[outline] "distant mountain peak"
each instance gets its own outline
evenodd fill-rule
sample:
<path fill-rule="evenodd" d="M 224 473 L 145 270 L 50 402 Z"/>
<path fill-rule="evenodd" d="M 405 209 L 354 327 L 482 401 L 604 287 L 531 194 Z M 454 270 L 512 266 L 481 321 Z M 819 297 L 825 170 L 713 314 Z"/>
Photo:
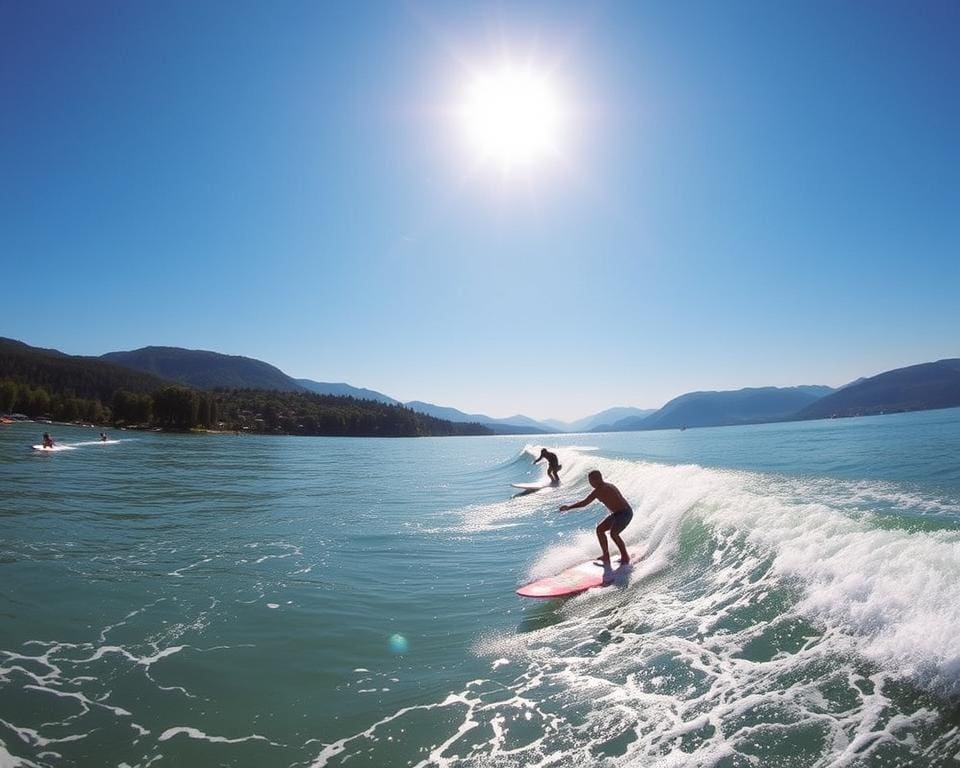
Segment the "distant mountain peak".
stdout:
<path fill-rule="evenodd" d="M 891 370 L 868 378 L 860 379 L 809 405 L 798 414 L 798 418 L 823 418 L 857 416 L 960 406 L 960 358 L 950 358 Z"/>
<path fill-rule="evenodd" d="M 372 400 L 389 404 L 399 404 L 397 400 L 382 393 L 374 390 L 353 386 L 343 382 L 336 383 L 328 382 L 319 382 L 309 379 L 301 378 L 295 380 L 301 387 L 315 393 L 324 395 L 349 396 L 357 399 Z"/>
<path fill-rule="evenodd" d="M 749 387 L 736 390 L 720 391 L 698 391 L 685 393 L 671 400 L 660 409 L 646 418 L 630 418 L 614 423 L 610 429 L 617 431 L 640 429 L 676 429 L 690 427 L 719 426 L 777 421 L 790 418 L 802 408 L 834 391 L 832 388 L 820 385 L 804 385 L 791 387 Z"/>
<path fill-rule="evenodd" d="M 547 424 L 522 415 L 506 418 L 495 418 L 480 414 L 469 414 L 452 407 L 437 405 L 421 401 L 409 401 L 404 404 L 409 408 L 420 413 L 455 422 L 475 422 L 491 428 L 496 432 L 503 434 L 549 433 L 558 431 Z"/>
<path fill-rule="evenodd" d="M 204 389 L 226 388 L 231 389 L 262 389 L 286 391 L 304 391 L 303 387 L 276 367 L 265 362 L 252 358 L 209 351 L 163 346 L 148 346 L 134 350 L 113 352 L 102 355 L 102 359 L 137 370 L 154 374 L 186 385 Z"/>

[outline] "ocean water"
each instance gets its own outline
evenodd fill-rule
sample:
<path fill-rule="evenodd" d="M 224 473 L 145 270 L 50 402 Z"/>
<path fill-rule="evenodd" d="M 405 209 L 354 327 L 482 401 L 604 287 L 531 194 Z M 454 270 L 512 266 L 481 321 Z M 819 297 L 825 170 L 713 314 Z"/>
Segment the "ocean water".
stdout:
<path fill-rule="evenodd" d="M 391 440 L 115 433 L 115 444 L 91 444 L 97 431 L 57 426 L 54 436 L 75 449 L 41 456 L 29 449 L 43 430 L 33 423 L 0 427 L 0 766 L 719 766 L 949 766 L 960 756 L 960 409 L 869 418 L 715 429 L 537 438 L 559 452 L 562 486 L 516 497 L 509 484 L 543 477 L 531 461 L 541 444 L 528 437 Z M 560 601 L 529 601 L 513 594 L 517 585 L 596 555 L 597 506 L 560 515 L 555 508 L 587 494 L 586 473 L 595 467 L 622 489 L 637 513 L 623 536 L 637 561 L 626 583 Z"/>

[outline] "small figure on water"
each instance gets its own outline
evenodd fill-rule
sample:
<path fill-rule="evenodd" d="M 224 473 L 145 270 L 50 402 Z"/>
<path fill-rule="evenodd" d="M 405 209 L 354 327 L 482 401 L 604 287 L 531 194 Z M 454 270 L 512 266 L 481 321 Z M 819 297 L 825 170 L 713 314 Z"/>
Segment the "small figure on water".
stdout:
<path fill-rule="evenodd" d="M 109 441 L 108 440 L 106 433 L 102 432 L 100 434 L 100 441 L 105 442 Z"/>
<path fill-rule="evenodd" d="M 44 448 L 54 448 L 54 441 L 52 437 L 49 432 L 43 432 L 42 444 Z"/>
<path fill-rule="evenodd" d="M 533 463 L 535 464 L 544 459 L 548 460 L 548 465 L 547 473 L 552 483 L 559 483 L 559 477 L 558 472 L 562 467 L 559 463 L 558 458 L 556 454 L 547 450 L 546 448 L 542 448 L 540 455 Z"/>
<path fill-rule="evenodd" d="M 631 560 L 620 534 L 631 522 L 633 515 L 632 509 L 616 486 L 603 480 L 600 470 L 592 470 L 587 477 L 594 490 L 587 497 L 573 504 L 560 506 L 558 511 L 563 512 L 584 507 L 599 499 L 611 513 L 595 528 L 602 551 L 602 559 L 607 567 L 611 561 L 605 533 L 609 531 L 610 537 L 620 550 L 620 566 L 626 565 Z"/>

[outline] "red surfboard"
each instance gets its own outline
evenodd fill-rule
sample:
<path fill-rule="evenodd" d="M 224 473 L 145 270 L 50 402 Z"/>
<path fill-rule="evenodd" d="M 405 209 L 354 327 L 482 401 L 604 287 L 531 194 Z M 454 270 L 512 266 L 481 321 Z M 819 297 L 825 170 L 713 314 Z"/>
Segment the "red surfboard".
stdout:
<path fill-rule="evenodd" d="M 555 598 L 568 596 L 580 593 L 590 589 L 609 585 L 623 580 L 630 568 L 630 563 L 621 566 L 618 558 L 613 558 L 609 566 L 605 568 L 601 560 L 588 561 L 572 567 L 556 575 L 538 579 L 517 589 L 516 593 L 521 596 L 536 598 Z"/>

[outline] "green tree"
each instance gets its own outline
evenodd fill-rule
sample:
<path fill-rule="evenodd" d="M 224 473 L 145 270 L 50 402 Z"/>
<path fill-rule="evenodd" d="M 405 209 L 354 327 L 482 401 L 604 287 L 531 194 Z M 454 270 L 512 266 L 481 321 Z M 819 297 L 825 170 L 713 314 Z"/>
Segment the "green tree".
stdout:
<path fill-rule="evenodd" d="M 15 382 L 8 380 L 0 381 L 0 412 L 9 412 L 13 410 L 17 397 L 18 389 Z"/>
<path fill-rule="evenodd" d="M 192 390 L 178 386 L 170 386 L 162 389 L 155 393 L 153 400 L 154 415 L 158 423 L 163 427 L 168 429 L 183 430 L 189 429 L 197 423 L 197 398 Z"/>
<path fill-rule="evenodd" d="M 53 402 L 53 415 L 57 420 L 68 422 L 76 421 L 80 415 L 80 406 L 79 402 L 76 398 L 69 396 L 58 396 Z"/>
<path fill-rule="evenodd" d="M 86 399 L 82 401 L 82 410 L 81 417 L 87 422 L 97 424 L 102 424 L 109 420 L 102 404 L 99 399 Z"/>
<path fill-rule="evenodd" d="M 121 424 L 147 424 L 151 421 L 153 400 L 149 394 L 137 394 L 124 390 L 119 390 L 114 393 L 112 400 L 112 414 L 114 423 Z"/>
<path fill-rule="evenodd" d="M 112 410 L 114 423 L 120 424 L 132 422 L 132 400 L 134 396 L 130 392 L 121 389 L 116 391 L 113 395 L 112 402 Z"/>
<path fill-rule="evenodd" d="M 196 424 L 206 427 L 210 427 L 211 423 L 211 411 L 210 398 L 204 393 L 200 393 L 196 396 L 197 406 Z"/>
<path fill-rule="evenodd" d="M 132 417 L 133 423 L 140 424 L 149 424 L 153 418 L 154 400 L 152 396 L 144 393 L 133 396 L 132 411 Z"/>
<path fill-rule="evenodd" d="M 26 393 L 26 403 L 23 409 L 25 414 L 35 417 L 49 415 L 51 408 L 51 398 L 48 392 L 42 387 L 38 387 L 31 389 L 27 388 Z"/>

